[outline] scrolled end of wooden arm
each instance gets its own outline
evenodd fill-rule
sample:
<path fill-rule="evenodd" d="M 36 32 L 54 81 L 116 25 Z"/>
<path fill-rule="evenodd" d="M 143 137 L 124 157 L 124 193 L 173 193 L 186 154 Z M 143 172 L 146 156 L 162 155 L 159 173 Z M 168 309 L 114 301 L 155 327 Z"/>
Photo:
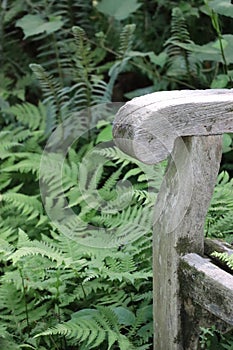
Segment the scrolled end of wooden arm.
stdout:
<path fill-rule="evenodd" d="M 172 152 L 175 140 L 179 137 L 190 136 L 200 136 L 217 135 L 229 132 L 233 132 L 233 89 L 211 89 L 209 90 L 192 90 L 170 91 L 157 92 L 136 98 L 124 105 L 118 112 L 114 122 L 113 134 L 116 145 L 126 153 L 136 158 L 145 163 L 151 164 L 155 164 L 163 160 Z"/>

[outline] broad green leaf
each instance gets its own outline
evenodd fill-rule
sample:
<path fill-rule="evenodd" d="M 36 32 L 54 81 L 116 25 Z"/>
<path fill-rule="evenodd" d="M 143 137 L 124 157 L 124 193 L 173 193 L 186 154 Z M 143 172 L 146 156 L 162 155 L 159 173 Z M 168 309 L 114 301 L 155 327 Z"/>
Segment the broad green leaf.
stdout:
<path fill-rule="evenodd" d="M 201 61 L 214 61 L 224 63 L 223 60 L 218 40 L 215 40 L 217 41 L 206 43 L 208 44 L 202 45 L 197 45 L 193 43 L 187 44 L 183 43 L 175 42 L 176 45 L 181 47 L 192 52 L 194 56 L 198 58 Z M 224 52 L 227 64 L 233 63 L 233 35 L 231 34 L 226 34 L 222 36 L 222 38 L 224 46 Z"/>
<path fill-rule="evenodd" d="M 98 314 L 98 310 L 89 308 L 84 308 L 84 309 L 74 312 L 71 314 L 71 319 L 74 319 L 85 318 L 89 319 Z"/>
<path fill-rule="evenodd" d="M 99 134 L 97 138 L 96 143 L 97 144 L 101 142 L 105 142 L 113 140 L 112 139 L 112 127 L 110 124 L 106 126 Z"/>
<path fill-rule="evenodd" d="M 135 322 L 136 319 L 134 313 L 129 310 L 125 308 L 120 306 L 121 307 L 117 307 L 113 308 L 114 313 L 117 315 L 119 323 L 128 326 L 132 326 Z"/>
<path fill-rule="evenodd" d="M 129 99 L 130 99 L 141 96 L 154 92 L 155 90 L 154 86 L 152 85 L 153 86 L 149 86 L 144 88 L 140 88 L 129 92 L 124 94 L 125 97 Z"/>
<path fill-rule="evenodd" d="M 222 45 L 223 50 L 225 50 L 226 46 L 227 48 L 228 42 L 226 40 L 222 39 L 221 41 L 221 45 L 220 45 L 220 41 L 218 39 L 213 45 L 213 47 L 218 49 L 219 50 L 220 50 Z"/>
<path fill-rule="evenodd" d="M 233 5 L 230 0 L 221 0 L 223 1 L 215 0 L 211 0 L 213 1 L 209 1 L 208 5 L 217 13 L 221 15 L 228 16 L 233 18 Z"/>
<path fill-rule="evenodd" d="M 46 32 L 47 34 L 51 34 L 59 29 L 63 26 L 63 22 L 61 21 L 59 17 L 55 17 L 51 18 L 50 19 L 49 21 L 45 21 L 40 15 L 31 15 L 29 14 L 24 16 L 16 22 L 16 26 L 22 28 L 22 29 L 24 33 L 24 39 L 28 38 L 28 37 Z"/>
<path fill-rule="evenodd" d="M 97 122 L 96 128 L 99 129 L 108 125 L 109 125 L 109 121 L 105 120 L 101 120 Z"/>
<path fill-rule="evenodd" d="M 137 175 L 141 173 L 142 171 L 140 167 L 136 167 L 138 168 L 134 168 L 128 171 L 125 176 L 124 175 L 123 181 L 127 180 L 129 177 Z"/>
<path fill-rule="evenodd" d="M 164 52 L 162 52 L 158 55 L 154 55 L 156 54 L 154 52 L 150 52 L 152 53 L 149 53 L 149 57 L 151 62 L 156 65 L 161 66 L 159 67 L 163 68 L 166 62 L 168 54 Z"/>
<path fill-rule="evenodd" d="M 210 87 L 213 89 L 220 88 L 225 88 L 227 85 L 229 81 L 229 77 L 225 74 L 220 74 L 215 77 L 215 78 L 212 82 Z"/>
<path fill-rule="evenodd" d="M 221 55 L 220 51 L 213 45 L 217 42 L 209 42 L 208 44 L 202 45 L 197 45 L 193 43 L 188 44 L 175 41 L 174 40 L 174 44 L 182 48 L 191 52 L 197 57 L 202 61 L 208 60 L 209 61 L 220 61 L 221 59 Z"/>
<path fill-rule="evenodd" d="M 137 2 L 137 0 L 102 0 L 102 1 L 98 3 L 97 8 L 99 11 L 106 15 L 113 17 L 118 20 L 122 20 L 126 19 L 129 15 L 137 10 L 137 9 L 142 5 Z"/>
<path fill-rule="evenodd" d="M 182 1 L 184 2 L 179 3 L 179 6 L 183 13 L 188 15 L 190 18 L 190 16 L 194 16 L 198 18 L 199 18 L 199 12 L 197 7 L 193 7 L 192 4 Z"/>
<path fill-rule="evenodd" d="M 227 134 L 224 134 L 223 137 L 223 143 L 222 147 L 223 149 L 223 153 L 226 153 L 232 150 L 231 144 L 232 146 L 232 139 L 231 135 Z"/>
<path fill-rule="evenodd" d="M 145 57 L 149 56 L 150 52 L 147 52 L 143 53 L 145 52 L 135 51 L 128 51 L 127 54 L 128 56 L 133 57 Z"/>

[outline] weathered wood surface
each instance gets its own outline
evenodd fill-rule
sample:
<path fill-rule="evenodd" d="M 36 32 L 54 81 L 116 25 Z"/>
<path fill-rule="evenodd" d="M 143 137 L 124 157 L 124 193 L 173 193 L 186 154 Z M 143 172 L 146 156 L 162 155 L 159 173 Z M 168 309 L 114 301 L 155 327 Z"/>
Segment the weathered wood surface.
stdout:
<path fill-rule="evenodd" d="M 155 216 L 153 241 L 154 297 L 154 325 L 155 329 L 154 338 L 154 349 L 159 350 L 179 350 L 183 349 L 183 341 L 181 331 L 181 313 L 182 303 L 180 297 L 180 288 L 178 278 L 178 267 L 181 255 L 191 252 L 203 254 L 204 250 L 204 239 L 203 228 L 207 210 L 213 191 L 219 167 L 221 156 L 221 136 L 210 136 L 208 137 L 189 137 L 185 138 L 184 142 L 176 142 L 158 197 L 155 207 Z"/>
<path fill-rule="evenodd" d="M 196 254 L 191 253 L 186 255 L 181 259 L 179 276 L 183 307 L 181 317 L 183 337 L 183 350 L 196 350 L 200 348 L 199 345 L 200 327 L 204 327 L 207 328 L 215 325 L 218 330 L 222 332 L 226 332 L 232 330 L 233 326 L 233 306 L 232 302 L 233 298 L 233 275 L 228 273 L 215 265 L 211 261 Z"/>
<path fill-rule="evenodd" d="M 217 90 L 196 90 L 168 91 L 158 92 L 137 98 L 125 104 L 118 113 L 115 119 L 113 133 L 116 144 L 126 153 L 148 164 L 154 164 L 166 158 L 171 152 L 173 148 L 175 139 L 179 136 L 193 136 L 222 134 L 225 132 L 233 132 L 233 89 L 229 90 L 225 89 Z"/>
<path fill-rule="evenodd" d="M 184 293 L 185 297 L 190 297 L 196 303 L 227 323 L 233 326 L 233 276 L 215 265 L 208 259 L 193 253 L 190 253 L 181 258 L 181 267 L 180 271 L 182 276 L 181 281 L 182 293 Z"/>
<path fill-rule="evenodd" d="M 181 296 L 179 272 L 180 257 L 188 253 L 204 254 L 204 235 L 203 228 L 206 214 L 213 191 L 219 167 L 221 155 L 221 134 L 233 131 L 233 90 L 219 90 L 159 92 L 134 99 L 119 110 L 114 123 L 113 133 L 116 144 L 128 154 L 148 164 L 155 164 L 171 155 L 163 182 L 157 198 L 155 209 L 153 245 L 154 291 L 154 350 L 197 350 L 198 333 L 195 327 L 189 322 L 190 330 L 187 334 L 182 318 L 184 307 L 184 300 Z M 183 339 L 188 335 L 190 339 Z M 190 341 L 194 335 L 194 342 Z"/>

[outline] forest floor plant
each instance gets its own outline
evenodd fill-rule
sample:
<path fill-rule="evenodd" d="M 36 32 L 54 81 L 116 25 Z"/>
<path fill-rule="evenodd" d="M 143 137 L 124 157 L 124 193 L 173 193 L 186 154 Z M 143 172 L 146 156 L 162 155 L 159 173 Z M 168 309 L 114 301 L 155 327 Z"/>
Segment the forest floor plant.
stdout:
<path fill-rule="evenodd" d="M 153 167 L 144 165 L 119 151 L 112 143 L 111 126 L 115 111 L 111 103 L 115 88 L 124 73 L 136 72 L 148 79 L 144 90 L 130 91 L 130 97 L 154 91 L 184 88 L 230 87 L 231 67 L 231 36 L 220 34 L 219 18 L 215 13 L 233 16 L 231 11 L 224 12 L 214 0 L 200 10 L 191 2 L 157 1 L 154 12 L 154 1 L 133 1 L 134 6 L 128 6 L 129 2 L 124 0 L 119 9 L 127 5 L 129 12 L 113 12 L 115 0 L 100 1 L 98 6 L 91 1 L 45 1 L 3 0 L 1 4 L 0 25 L 0 57 L 2 68 L 0 75 L 0 170 L 1 174 L 0 191 L 0 349 L 66 350 L 113 349 L 151 350 L 153 337 L 152 314 L 152 212 L 166 164 Z M 232 193 L 233 184 L 227 172 L 222 172 L 219 176 L 206 222 L 205 235 L 231 239 L 233 206 Z M 193 44 L 187 23 L 187 17 L 195 21 L 203 13 L 212 18 L 218 41 L 202 45 Z M 105 246 L 83 243 L 93 232 L 98 234 L 113 233 Z M 224 151 L 228 153 L 232 150 L 232 138 L 224 135 Z M 60 143 L 47 144 L 55 130 L 60 131 Z M 152 12 L 160 15 L 153 19 L 158 40 L 154 41 L 154 27 L 147 26 Z M 61 160 L 57 150 L 61 146 L 67 151 L 62 159 L 62 173 L 59 168 Z M 161 32 L 170 15 L 166 9 L 172 10 L 171 31 L 169 26 Z M 36 83 L 28 67 L 30 62 L 38 62 L 30 65 L 41 86 Z M 74 216 L 66 216 L 64 225 L 64 209 L 72 209 Z M 145 26 L 145 41 L 138 36 Z M 74 140 L 73 129 L 79 129 L 79 136 Z M 76 237 L 70 235 L 77 226 Z M 53 214 L 59 222 L 50 219 Z M 205 333 L 201 341 L 204 345 Z M 101 112 L 95 106 L 101 106 Z M 40 189 L 46 196 L 41 196 Z"/>

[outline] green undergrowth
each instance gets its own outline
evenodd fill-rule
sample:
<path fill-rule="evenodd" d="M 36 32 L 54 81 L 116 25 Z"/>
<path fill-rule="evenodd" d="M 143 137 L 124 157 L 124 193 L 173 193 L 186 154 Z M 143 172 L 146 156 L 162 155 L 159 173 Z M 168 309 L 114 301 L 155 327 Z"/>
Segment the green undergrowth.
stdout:
<path fill-rule="evenodd" d="M 120 100 L 160 90 L 232 87 L 232 36 L 225 28 L 230 28 L 231 8 L 221 6 L 215 1 L 178 2 L 168 1 L 119 1 L 117 10 L 115 1 L 38 1 L 10 0 L 1 2 L 0 25 L 0 178 L 0 348 L 4 350 L 26 349 L 43 350 L 86 350 L 93 349 L 114 350 L 151 350 L 153 345 L 152 294 L 152 237 L 153 209 L 167 163 L 154 166 L 144 165 L 117 149 L 112 142 L 112 123 L 119 104 L 112 105 L 112 101 Z M 206 220 L 205 236 L 222 238 L 231 243 L 233 205 L 230 155 L 222 165 Z M 230 349 L 232 337 L 205 330 L 200 343 L 212 350 L 219 338 L 222 349 Z M 232 153 L 232 135 L 225 135 L 223 145 L 224 157 Z M 133 86 L 125 88 L 129 76 L 134 76 Z M 201 29 L 203 36 L 196 32 L 195 28 Z"/>
<path fill-rule="evenodd" d="M 96 147 L 106 136 L 109 123 L 105 121 L 92 131 L 92 138 L 82 137 L 70 147 L 63 163 L 62 179 L 63 193 L 59 187 L 60 178 L 56 176 L 56 162 L 49 166 L 51 159 L 56 159 L 57 153 L 43 154 L 44 149 L 47 111 L 52 100 L 48 99 L 37 107 L 26 104 L 14 107 L 7 112 L 16 124 L 9 124 L 0 132 L 1 144 L 1 186 L 0 225 L 1 241 L 0 250 L 1 266 L 0 293 L 0 344 L 3 349 L 18 349 L 22 348 L 41 349 L 98 349 L 101 345 L 102 349 L 151 349 L 153 333 L 152 320 L 152 226 L 153 208 L 165 169 L 165 163 L 156 166 L 146 166 L 119 151 L 115 146 L 104 143 L 100 148 Z M 232 193 L 233 183 L 226 171 L 219 175 L 206 222 L 205 235 L 230 239 L 231 233 L 230 220 L 233 208 Z M 103 247 L 95 247 L 95 235 L 92 244 L 85 244 L 85 237 L 92 234 L 93 230 L 101 235 L 109 233 L 109 246 Z M 60 219 L 63 215 L 64 203 L 75 212 L 75 218 L 67 216 L 65 224 L 59 225 L 49 217 L 48 213 L 56 212 Z M 42 183 L 48 190 L 46 200 L 42 203 L 39 180 L 41 181 L 40 162 L 42 154 L 46 172 L 42 172 Z M 33 111 L 36 117 L 32 122 L 29 117 Z M 78 229 L 73 233 L 78 224 Z"/>

